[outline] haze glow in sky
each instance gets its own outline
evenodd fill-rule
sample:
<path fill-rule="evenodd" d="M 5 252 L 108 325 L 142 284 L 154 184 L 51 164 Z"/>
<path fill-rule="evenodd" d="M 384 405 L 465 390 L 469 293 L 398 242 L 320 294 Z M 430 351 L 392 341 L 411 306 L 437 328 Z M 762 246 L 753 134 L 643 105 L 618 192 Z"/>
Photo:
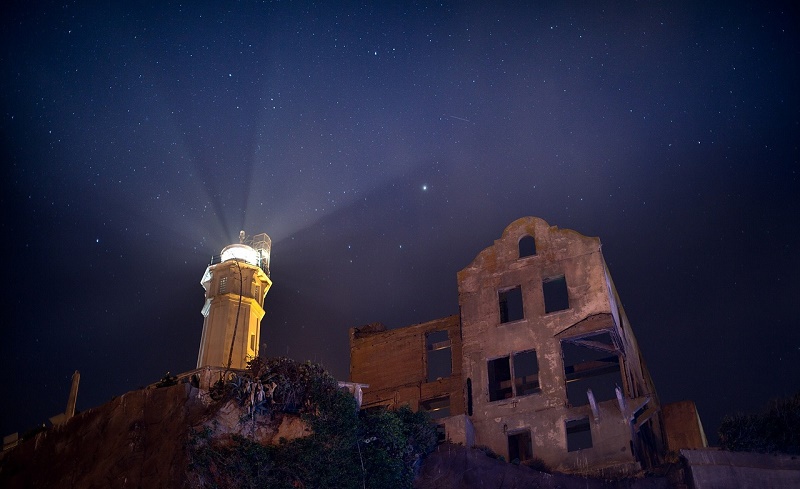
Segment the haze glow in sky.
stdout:
<path fill-rule="evenodd" d="M 800 334 L 796 324 L 800 197 L 798 186 L 798 11 L 788 4 L 709 2 L 658 5 L 622 2 L 611 6 L 520 6 L 457 2 L 350 5 L 298 2 L 178 3 L 166 1 L 146 6 L 22 1 L 4 9 L 2 35 L 2 229 L 7 251 L 0 363 L 9 380 L 0 408 L 0 432 L 24 431 L 64 409 L 73 370 L 82 371 L 77 409 L 86 410 L 125 392 L 195 366 L 202 324 L 203 292 L 199 282 L 211 256 L 238 239 L 239 229 L 272 236 L 272 286 L 262 330 L 267 354 L 321 362 L 340 380 L 348 377 L 348 327 L 379 321 L 395 328 L 458 313 L 456 275 L 512 221 L 528 214 L 602 240 L 603 252 L 662 401 L 695 400 L 711 439 L 723 414 L 756 408 L 773 396 L 791 394 L 800 387 Z"/>

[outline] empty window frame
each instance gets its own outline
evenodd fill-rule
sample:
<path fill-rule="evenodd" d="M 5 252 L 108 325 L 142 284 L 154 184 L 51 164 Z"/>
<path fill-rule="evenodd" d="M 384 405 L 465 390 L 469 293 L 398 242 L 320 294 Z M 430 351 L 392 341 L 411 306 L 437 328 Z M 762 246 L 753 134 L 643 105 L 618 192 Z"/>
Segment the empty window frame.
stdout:
<path fill-rule="evenodd" d="M 533 458 L 531 436 L 530 430 L 526 430 L 519 432 L 508 434 L 508 460 L 514 462 L 512 461 L 524 462 Z"/>
<path fill-rule="evenodd" d="M 439 419 L 451 416 L 450 415 L 450 396 L 443 396 L 419 402 L 420 404 L 420 409 L 429 413 L 431 419 Z"/>
<path fill-rule="evenodd" d="M 432 382 L 438 379 L 449 377 L 452 373 L 452 362 L 451 343 L 447 330 L 439 330 L 426 333 L 426 357 L 427 367 L 426 378 L 427 382 Z"/>
<path fill-rule="evenodd" d="M 509 289 L 500 290 L 498 295 L 499 299 L 500 323 L 505 323 L 520 320 L 524 318 L 522 294 L 520 285 Z"/>
<path fill-rule="evenodd" d="M 562 310 L 569 309 L 569 299 L 566 281 L 564 275 L 557 277 L 549 278 L 543 281 L 542 286 L 545 308 L 545 314 Z"/>
<path fill-rule="evenodd" d="M 255 334 L 251 334 L 250 337 L 250 350 L 254 352 L 255 351 L 256 341 L 256 336 Z"/>
<path fill-rule="evenodd" d="M 522 258 L 530 256 L 536 255 L 536 247 L 535 240 L 533 236 L 527 235 L 520 239 L 519 244 L 519 258 Z"/>
<path fill-rule="evenodd" d="M 530 351 L 520 352 L 513 355 L 514 392 L 515 396 L 521 396 L 540 392 L 540 388 L 538 376 L 538 362 L 535 350 L 528 350 Z"/>
<path fill-rule="evenodd" d="M 530 350 L 487 361 L 489 387 L 489 401 L 496 401 L 540 392 L 538 377 L 538 363 L 535 350 Z"/>
<path fill-rule="evenodd" d="M 488 361 L 487 365 L 488 369 L 489 389 L 489 401 L 496 401 L 513 397 L 513 391 L 511 381 L 511 372 L 510 368 L 509 357 L 506 356 Z"/>
<path fill-rule="evenodd" d="M 598 403 L 616 398 L 615 387 L 623 385 L 620 361 L 620 351 L 609 332 L 601 332 L 594 334 L 572 339 L 562 340 L 562 356 L 564 367 L 568 402 L 572 406 L 580 406 L 588 404 L 587 390 L 591 388 L 593 396 Z"/>
<path fill-rule="evenodd" d="M 584 418 L 566 421 L 566 428 L 567 446 L 568 452 L 578 451 L 583 449 L 592 448 L 592 441 L 590 421 L 588 417 L 584 417 Z"/>

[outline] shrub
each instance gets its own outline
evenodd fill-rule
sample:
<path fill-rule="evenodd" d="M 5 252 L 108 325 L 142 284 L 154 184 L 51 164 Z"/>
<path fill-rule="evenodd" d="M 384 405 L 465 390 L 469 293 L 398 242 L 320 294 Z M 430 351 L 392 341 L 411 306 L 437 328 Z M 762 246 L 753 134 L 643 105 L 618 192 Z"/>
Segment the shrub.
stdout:
<path fill-rule="evenodd" d="M 718 431 L 721 447 L 726 450 L 737 451 L 750 451 L 766 453 L 773 452 L 778 452 L 790 454 L 800 454 L 800 392 L 791 397 L 774 399 L 770 401 L 764 410 L 758 414 L 738 414 L 725 416 Z"/>
<path fill-rule="evenodd" d="M 532 458 L 521 463 L 525 466 L 537 471 L 547 473 L 551 473 L 552 469 L 541 458 L 537 457 Z"/>
<path fill-rule="evenodd" d="M 436 443 L 435 427 L 424 413 L 415 413 L 406 407 L 396 411 L 358 412 L 352 394 L 337 388 L 337 382 L 318 365 L 309 363 L 297 363 L 284 357 L 251 363 L 248 379 L 275 383 L 275 403 L 285 410 L 298 410 L 313 432 L 307 437 L 289 441 L 283 440 L 276 446 L 263 446 L 244 437 L 235 437 L 232 443 L 225 445 L 216 443 L 209 428 L 191 436 L 188 445 L 190 469 L 201 487 L 340 488 L 410 488 L 420 459 L 432 451 Z"/>
<path fill-rule="evenodd" d="M 503 456 L 499 455 L 495 452 L 490 447 L 483 445 L 479 445 L 474 448 L 482 452 L 487 456 L 491 458 L 498 459 L 502 457 Z"/>
<path fill-rule="evenodd" d="M 173 376 L 170 372 L 167 372 L 160 380 L 156 385 L 156 388 L 160 388 L 165 387 L 172 386 L 177 384 L 177 376 Z"/>

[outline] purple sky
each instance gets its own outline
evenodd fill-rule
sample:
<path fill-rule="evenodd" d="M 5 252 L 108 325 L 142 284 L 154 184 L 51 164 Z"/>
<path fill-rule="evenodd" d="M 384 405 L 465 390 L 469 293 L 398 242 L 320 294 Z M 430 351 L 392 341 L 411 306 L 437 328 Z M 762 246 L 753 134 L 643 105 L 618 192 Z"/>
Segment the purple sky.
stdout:
<path fill-rule="evenodd" d="M 64 409 L 73 370 L 82 371 L 78 409 L 89 409 L 125 392 L 195 366 L 202 324 L 203 290 L 199 282 L 211 256 L 238 239 L 240 229 L 273 237 L 272 279 L 262 332 L 267 354 L 321 362 L 339 379 L 348 377 L 348 328 L 377 320 L 395 328 L 458 313 L 456 275 L 512 221 L 528 214 L 602 240 L 604 254 L 663 403 L 693 398 L 712 440 L 723 413 L 756 409 L 771 397 L 793 393 L 800 387 L 800 330 L 797 326 L 800 264 L 798 11 L 787 3 L 752 2 L 620 3 L 605 7 L 491 6 L 467 2 L 362 6 L 299 2 L 148 2 L 133 5 L 20 2 L 3 8 L 0 132 L 2 139 L 2 233 L 7 248 L 0 337 L 0 366 L 8 379 L 0 405 L 0 432 L 24 431 Z"/>

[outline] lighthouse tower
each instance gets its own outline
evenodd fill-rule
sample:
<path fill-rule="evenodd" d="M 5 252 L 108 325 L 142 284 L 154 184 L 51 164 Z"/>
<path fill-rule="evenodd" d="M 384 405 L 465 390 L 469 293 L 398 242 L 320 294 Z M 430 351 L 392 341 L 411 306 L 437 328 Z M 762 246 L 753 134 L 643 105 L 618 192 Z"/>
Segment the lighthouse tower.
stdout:
<path fill-rule="evenodd" d="M 247 361 L 257 356 L 260 342 L 260 323 L 264 315 L 263 301 L 272 284 L 269 271 L 271 240 L 267 234 L 258 234 L 247 240 L 245 233 L 240 231 L 240 243 L 226 246 L 219 256 L 213 257 L 200 282 L 205 290 L 205 303 L 201 311 L 204 317 L 204 322 L 198 358 L 197 367 L 211 366 L 241 369 L 246 368 Z"/>

